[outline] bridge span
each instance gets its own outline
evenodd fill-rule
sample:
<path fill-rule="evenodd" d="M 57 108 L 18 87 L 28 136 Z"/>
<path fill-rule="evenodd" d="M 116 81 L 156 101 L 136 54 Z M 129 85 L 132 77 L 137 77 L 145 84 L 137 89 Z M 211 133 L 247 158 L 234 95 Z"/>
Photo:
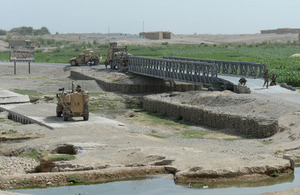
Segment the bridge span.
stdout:
<path fill-rule="evenodd" d="M 249 80 L 256 80 L 260 83 L 264 81 L 261 79 L 266 68 L 266 64 L 262 64 L 247 62 L 227 61 L 213 60 L 209 60 L 192 58 L 176 57 L 164 57 L 164 59 L 133 56 L 129 56 L 128 68 L 129 72 L 142 75 L 169 80 L 179 81 L 216 87 L 220 87 L 221 86 L 225 89 L 232 89 L 235 84 L 236 86 L 238 82 L 236 82 L 237 78 L 245 77 L 246 78 L 252 78 Z"/>

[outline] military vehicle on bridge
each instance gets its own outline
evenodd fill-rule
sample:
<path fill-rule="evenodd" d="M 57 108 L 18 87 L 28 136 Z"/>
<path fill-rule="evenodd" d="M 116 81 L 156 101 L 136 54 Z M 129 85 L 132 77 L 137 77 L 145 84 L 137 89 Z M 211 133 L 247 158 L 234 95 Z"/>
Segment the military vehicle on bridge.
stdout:
<path fill-rule="evenodd" d="M 118 47 L 117 42 L 111 42 L 107 54 L 106 66 L 109 65 L 110 65 L 111 69 L 113 69 L 126 70 L 128 63 L 128 56 L 130 56 L 132 55 L 127 52 L 127 47 L 123 47 L 123 48 Z"/>
<path fill-rule="evenodd" d="M 83 53 L 81 53 L 77 56 L 70 59 L 69 62 L 72 66 L 79 65 L 96 65 L 100 64 L 102 60 L 102 56 L 94 53 L 92 50 L 87 50 Z"/>
<path fill-rule="evenodd" d="M 74 82 L 72 82 L 72 89 L 70 90 L 64 90 L 64 88 L 59 89 L 60 92 L 56 94 L 58 102 L 56 108 L 56 114 L 57 118 L 62 116 L 64 121 L 67 121 L 69 118 L 74 117 L 82 117 L 86 122 L 89 118 L 89 107 L 88 103 L 89 99 L 88 92 L 81 89 L 81 88 L 78 84 L 75 90 Z"/>

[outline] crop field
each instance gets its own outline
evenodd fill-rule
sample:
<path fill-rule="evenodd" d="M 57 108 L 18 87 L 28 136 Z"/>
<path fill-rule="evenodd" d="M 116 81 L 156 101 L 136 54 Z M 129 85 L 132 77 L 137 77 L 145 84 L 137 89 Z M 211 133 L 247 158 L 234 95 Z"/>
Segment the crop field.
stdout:
<path fill-rule="evenodd" d="M 244 44 L 232 44 L 210 45 L 169 44 L 166 42 L 161 44 L 148 46 L 136 45 L 128 45 L 128 52 L 136 56 L 141 56 L 161 58 L 164 56 L 176 56 L 196 58 L 211 59 L 220 60 L 239 61 L 263 63 L 267 65 L 271 73 L 276 73 L 278 82 L 284 82 L 300 88 L 300 57 L 289 57 L 296 53 L 300 53 L 300 45 L 298 42 L 288 43 L 270 43 L 264 42 L 264 43 L 248 45 Z M 103 57 L 103 62 L 106 58 L 106 54 L 108 45 L 93 43 L 94 44 L 76 45 L 67 45 L 62 49 L 58 47 L 49 52 L 46 53 L 41 50 L 36 50 L 35 58 L 37 62 L 67 63 L 70 58 L 77 55 L 85 49 L 83 48 L 91 48 L 97 53 L 101 53 Z M 0 55 L 0 60 L 8 60 L 9 56 L 8 52 L 2 52 Z"/>

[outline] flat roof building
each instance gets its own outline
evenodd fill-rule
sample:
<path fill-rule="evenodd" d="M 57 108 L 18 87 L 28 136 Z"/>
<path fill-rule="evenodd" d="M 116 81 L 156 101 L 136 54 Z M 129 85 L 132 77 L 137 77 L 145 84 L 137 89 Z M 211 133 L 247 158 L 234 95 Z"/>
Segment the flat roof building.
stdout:
<path fill-rule="evenodd" d="M 157 32 L 143 32 L 139 33 L 139 36 L 142 36 L 148 39 L 156 40 L 171 39 L 172 39 L 172 32 L 166 31 L 159 31 Z"/>

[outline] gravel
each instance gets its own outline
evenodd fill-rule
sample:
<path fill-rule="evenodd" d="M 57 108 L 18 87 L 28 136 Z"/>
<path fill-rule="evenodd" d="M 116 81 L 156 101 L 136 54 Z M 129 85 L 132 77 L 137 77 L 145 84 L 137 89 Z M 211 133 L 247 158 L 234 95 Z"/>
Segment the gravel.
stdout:
<path fill-rule="evenodd" d="M 39 163 L 34 160 L 34 159 L 26 157 L 10 157 L 0 156 L 0 175 L 8 175 L 25 174 L 29 172 L 33 172 L 35 168 Z"/>

